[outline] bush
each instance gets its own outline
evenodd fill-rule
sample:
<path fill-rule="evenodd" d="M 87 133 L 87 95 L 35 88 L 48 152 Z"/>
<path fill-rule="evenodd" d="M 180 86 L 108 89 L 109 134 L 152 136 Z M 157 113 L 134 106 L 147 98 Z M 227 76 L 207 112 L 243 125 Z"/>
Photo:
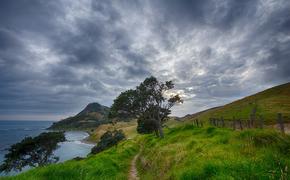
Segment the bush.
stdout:
<path fill-rule="evenodd" d="M 92 148 L 91 152 L 92 154 L 96 154 L 109 148 L 113 146 L 119 144 L 117 143 L 126 138 L 122 130 L 115 130 L 113 131 L 108 131 L 101 136 L 100 141 L 97 145 Z"/>

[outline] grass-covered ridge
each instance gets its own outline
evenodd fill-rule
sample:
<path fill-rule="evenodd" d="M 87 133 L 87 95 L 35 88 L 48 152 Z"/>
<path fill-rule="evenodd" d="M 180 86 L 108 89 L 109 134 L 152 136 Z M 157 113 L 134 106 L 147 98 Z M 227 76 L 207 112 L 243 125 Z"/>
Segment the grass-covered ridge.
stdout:
<path fill-rule="evenodd" d="M 130 165 L 131 160 L 138 150 L 139 146 L 134 142 L 129 140 L 119 144 L 117 147 L 113 147 L 106 151 L 100 153 L 96 155 L 91 156 L 86 159 L 80 160 L 73 160 L 67 161 L 63 163 L 55 164 L 44 167 L 34 169 L 14 177 L 4 177 L 0 179 L 7 180 L 56 180 L 61 180 L 84 179 L 92 180 L 95 179 L 127 179 L 128 172 Z"/>
<path fill-rule="evenodd" d="M 140 179 L 226 179 L 289 179 L 290 153 L 290 136 L 281 134 L 277 131 L 269 129 L 250 129 L 242 131 L 235 131 L 231 129 L 208 127 L 196 127 L 191 124 L 180 123 L 172 125 L 165 130 L 165 139 L 156 138 L 154 135 L 138 135 L 132 140 L 127 140 L 122 142 L 117 146 L 95 155 L 90 155 L 87 159 L 79 160 L 72 160 L 62 163 L 34 169 L 14 177 L 7 177 L 2 179 L 36 180 L 52 179 L 128 179 L 129 170 L 133 158 L 140 150 L 137 166 Z"/>
<path fill-rule="evenodd" d="M 201 120 L 207 121 L 210 117 L 216 118 L 220 118 L 222 117 L 229 120 L 233 118 L 233 117 L 237 118 L 241 118 L 243 120 L 248 119 L 252 111 L 254 106 L 257 105 L 257 116 L 262 116 L 264 119 L 266 124 L 272 124 L 276 122 L 277 117 L 277 113 L 281 113 L 285 116 L 284 120 L 290 122 L 290 83 L 285 83 L 287 84 L 280 85 L 266 90 L 250 96 L 244 98 L 223 106 L 215 108 L 199 113 L 188 116 L 183 119 L 191 120 L 197 118 Z"/>
<path fill-rule="evenodd" d="M 254 129 L 243 131 L 234 131 L 230 129 L 220 129 L 212 127 L 202 128 L 197 128 L 191 125 L 180 126 L 167 131 L 164 139 L 158 139 L 151 135 L 143 137 L 139 142 L 143 142 L 143 151 L 138 161 L 139 172 L 142 179 L 271 179 L 290 178 L 288 170 L 290 163 L 290 137 L 271 130 L 266 130 Z"/>

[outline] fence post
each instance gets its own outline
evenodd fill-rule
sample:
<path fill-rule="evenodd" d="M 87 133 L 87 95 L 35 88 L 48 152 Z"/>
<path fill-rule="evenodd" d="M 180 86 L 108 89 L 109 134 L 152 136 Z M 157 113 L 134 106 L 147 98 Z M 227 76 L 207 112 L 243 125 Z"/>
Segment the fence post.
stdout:
<path fill-rule="evenodd" d="M 200 120 L 196 119 L 197 125 L 198 128 L 199 126 L 199 121 Z"/>
<path fill-rule="evenodd" d="M 250 117 L 250 128 L 253 128 L 253 114 L 251 114 Z"/>
<path fill-rule="evenodd" d="M 281 132 L 284 134 L 285 132 L 283 118 L 281 113 L 278 113 L 278 120 L 277 118 L 278 122 L 278 123 L 280 127 Z"/>
<path fill-rule="evenodd" d="M 221 117 L 222 127 L 226 127 L 225 126 L 224 118 L 222 117 Z"/>
<path fill-rule="evenodd" d="M 251 117 L 251 127 L 254 128 L 254 124 L 256 119 L 256 116 L 257 106 L 255 101 L 255 105 L 252 110 Z"/>
<path fill-rule="evenodd" d="M 211 126 L 213 126 L 213 118 L 210 119 Z"/>
<path fill-rule="evenodd" d="M 264 121 L 263 120 L 263 116 L 259 116 L 260 123 L 259 124 L 261 129 L 263 129 Z"/>
<path fill-rule="evenodd" d="M 251 122 L 248 118 L 247 123 L 247 127 L 250 128 L 251 128 Z"/>
<path fill-rule="evenodd" d="M 242 122 L 240 118 L 239 121 L 240 129 L 243 130 Z"/>
<path fill-rule="evenodd" d="M 233 130 L 236 130 L 236 121 L 234 116 L 233 119 Z"/>

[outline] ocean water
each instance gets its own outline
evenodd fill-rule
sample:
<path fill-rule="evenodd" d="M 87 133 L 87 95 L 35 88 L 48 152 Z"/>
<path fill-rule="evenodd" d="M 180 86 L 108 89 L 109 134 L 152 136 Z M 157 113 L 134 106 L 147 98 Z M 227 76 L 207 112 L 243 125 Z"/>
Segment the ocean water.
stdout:
<path fill-rule="evenodd" d="M 11 145 L 20 141 L 24 138 L 28 136 L 36 136 L 43 132 L 48 131 L 46 130 L 53 122 L 51 121 L 0 121 L 0 163 L 1 165 L 4 159 L 4 155 L 7 153 L 7 149 Z M 89 135 L 85 132 L 79 131 L 69 131 L 65 133 L 67 141 L 59 143 L 59 148 L 55 150 L 54 154 L 60 158 L 58 162 L 62 162 L 77 157 L 86 157 L 89 152 L 94 145 L 92 144 L 83 143 L 82 140 L 86 138 Z M 13 175 L 17 174 L 17 172 L 12 172 L 7 175 Z M 0 174 L 2 176 L 5 174 Z"/>

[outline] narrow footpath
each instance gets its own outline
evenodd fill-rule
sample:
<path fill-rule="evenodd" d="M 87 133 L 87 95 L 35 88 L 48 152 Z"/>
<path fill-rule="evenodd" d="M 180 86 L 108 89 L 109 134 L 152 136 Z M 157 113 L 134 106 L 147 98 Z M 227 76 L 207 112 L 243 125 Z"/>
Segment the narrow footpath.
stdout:
<path fill-rule="evenodd" d="M 131 180 L 139 180 L 138 171 L 136 165 L 137 160 L 140 154 L 140 150 L 139 153 L 135 155 L 131 162 L 131 166 L 130 168 L 129 175 L 128 179 Z"/>

